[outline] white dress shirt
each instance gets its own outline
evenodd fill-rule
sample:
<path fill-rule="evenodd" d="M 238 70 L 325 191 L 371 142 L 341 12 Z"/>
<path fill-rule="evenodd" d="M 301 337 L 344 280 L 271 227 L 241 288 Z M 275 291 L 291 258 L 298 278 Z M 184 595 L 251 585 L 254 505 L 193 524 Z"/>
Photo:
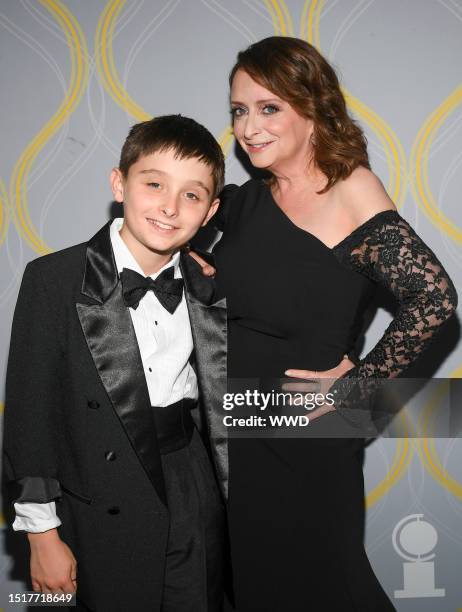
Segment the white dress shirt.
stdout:
<path fill-rule="evenodd" d="M 185 397 L 197 399 L 198 395 L 197 377 L 189 362 L 193 347 L 192 335 L 184 292 L 180 303 L 173 314 L 169 313 L 159 302 L 153 291 L 148 291 L 140 301 L 137 309 L 129 308 L 139 348 L 147 384 L 151 405 L 163 407 L 176 402 Z M 57 516 L 55 501 L 45 503 L 14 503 L 16 515 L 13 527 L 14 531 L 42 532 L 58 526 L 62 523 Z M 128 268 L 144 276 L 143 272 L 119 233 L 123 224 L 123 219 L 117 218 L 112 223 L 110 229 L 110 238 L 119 275 L 123 268 Z M 164 270 L 173 265 L 175 278 L 182 278 L 179 263 L 180 253 L 176 253 L 168 263 L 150 277 L 154 280 Z"/>

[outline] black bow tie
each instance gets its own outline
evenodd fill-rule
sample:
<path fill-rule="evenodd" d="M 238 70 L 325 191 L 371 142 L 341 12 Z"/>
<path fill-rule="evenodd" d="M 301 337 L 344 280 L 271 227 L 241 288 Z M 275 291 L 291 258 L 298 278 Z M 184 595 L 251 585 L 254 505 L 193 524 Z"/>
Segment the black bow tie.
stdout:
<path fill-rule="evenodd" d="M 175 279 L 173 265 L 164 270 L 155 280 L 149 277 L 145 277 L 130 269 L 124 268 L 121 273 L 120 277 L 122 284 L 124 301 L 127 306 L 136 309 L 140 301 L 144 296 L 148 290 L 152 290 L 163 307 L 172 315 L 181 301 L 183 290 L 183 279 Z"/>

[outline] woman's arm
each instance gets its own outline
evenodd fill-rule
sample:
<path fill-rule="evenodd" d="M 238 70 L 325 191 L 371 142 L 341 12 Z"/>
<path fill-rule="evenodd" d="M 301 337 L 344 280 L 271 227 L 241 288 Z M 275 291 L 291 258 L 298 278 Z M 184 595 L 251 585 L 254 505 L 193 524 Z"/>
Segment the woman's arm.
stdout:
<path fill-rule="evenodd" d="M 454 285 L 435 254 L 419 237 L 407 222 L 395 210 L 386 210 L 375 215 L 366 222 L 335 250 L 335 254 L 344 265 L 364 275 L 392 292 L 399 304 L 398 311 L 376 346 L 353 368 L 336 381 L 329 391 L 334 394 L 336 408 L 344 418 L 354 423 L 353 409 L 368 405 L 363 401 L 380 388 L 380 379 L 397 377 L 404 373 L 422 354 L 430 345 L 443 324 L 452 316 L 457 306 L 457 293 Z"/>
<path fill-rule="evenodd" d="M 236 184 L 230 184 L 225 186 L 219 196 L 220 202 L 218 209 L 214 216 L 211 218 L 210 223 L 217 231 L 224 233 L 226 230 L 226 226 L 228 221 L 233 198 L 239 188 Z M 197 261 L 202 268 L 203 275 L 213 277 L 215 274 L 216 270 L 212 263 L 206 259 L 203 253 L 199 253 L 192 249 L 189 254 Z"/>
<path fill-rule="evenodd" d="M 219 195 L 220 203 L 217 211 L 210 221 L 210 222 L 217 230 L 222 232 L 226 231 L 226 225 L 229 218 L 233 198 L 239 188 L 238 185 L 230 184 L 225 186 L 221 193 Z"/>
<path fill-rule="evenodd" d="M 343 265 L 360 273 L 392 292 L 400 305 L 396 315 L 377 344 L 366 356 L 347 371 L 339 366 L 333 370 L 319 373 L 320 378 L 330 378 L 328 390 L 335 395 L 335 409 L 350 423 L 360 425 L 369 420 L 365 412 L 370 410 L 376 392 L 382 388 L 384 379 L 400 376 L 428 347 L 443 323 L 452 315 L 457 305 L 457 294 L 453 284 L 437 257 L 399 214 L 377 176 L 366 168 L 358 167 L 347 179 L 339 184 L 338 194 L 343 208 L 349 210 L 352 223 L 356 228 L 346 239 L 333 249 L 333 253 Z M 314 373 L 299 371 L 297 377 L 306 378 Z"/>

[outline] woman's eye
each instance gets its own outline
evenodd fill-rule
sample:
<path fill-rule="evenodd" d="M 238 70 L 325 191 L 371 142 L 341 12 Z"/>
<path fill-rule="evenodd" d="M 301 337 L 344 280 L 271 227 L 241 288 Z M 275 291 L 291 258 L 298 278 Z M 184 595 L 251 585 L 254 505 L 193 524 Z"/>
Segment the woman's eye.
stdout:
<path fill-rule="evenodd" d="M 237 118 L 243 115 L 245 111 L 246 110 L 241 107 L 235 107 L 231 109 L 231 114 L 233 118 Z"/>
<path fill-rule="evenodd" d="M 279 111 L 279 108 L 273 105 L 265 105 L 263 108 L 263 113 L 266 114 L 273 114 Z"/>
<path fill-rule="evenodd" d="M 148 186 L 152 187 L 154 189 L 158 189 L 162 186 L 159 183 L 155 182 L 151 182 L 147 184 L 149 185 Z"/>

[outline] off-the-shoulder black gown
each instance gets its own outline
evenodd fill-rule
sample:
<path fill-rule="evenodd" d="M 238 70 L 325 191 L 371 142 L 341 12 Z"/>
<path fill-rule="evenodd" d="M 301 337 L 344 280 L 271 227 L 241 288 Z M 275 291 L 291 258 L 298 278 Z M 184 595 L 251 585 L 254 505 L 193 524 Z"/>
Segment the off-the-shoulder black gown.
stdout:
<path fill-rule="evenodd" d="M 250 180 L 240 188 L 228 185 L 222 197 L 222 207 L 215 225 L 225 233 L 213 251 L 216 257 L 218 294 L 227 298 L 229 315 L 228 374 L 230 378 L 283 377 L 287 367 L 321 371 L 335 367 L 354 345 L 361 326 L 361 318 L 377 282 L 388 288 L 399 301 L 399 311 L 374 349 L 330 389 L 337 394 L 336 410 L 317 419 L 346 419 L 355 423 L 354 381 L 398 376 L 416 359 L 455 308 L 457 297 L 454 287 L 437 258 L 396 211 L 379 212 L 332 249 L 312 234 L 297 227 L 276 204 L 268 186 L 261 180 Z M 363 464 L 364 442 L 361 438 L 263 439 L 229 439 L 229 520 L 235 593 L 238 612 L 329 612 L 333 611 L 378 612 L 395 610 L 372 570 L 364 549 L 365 510 L 364 505 Z"/>

